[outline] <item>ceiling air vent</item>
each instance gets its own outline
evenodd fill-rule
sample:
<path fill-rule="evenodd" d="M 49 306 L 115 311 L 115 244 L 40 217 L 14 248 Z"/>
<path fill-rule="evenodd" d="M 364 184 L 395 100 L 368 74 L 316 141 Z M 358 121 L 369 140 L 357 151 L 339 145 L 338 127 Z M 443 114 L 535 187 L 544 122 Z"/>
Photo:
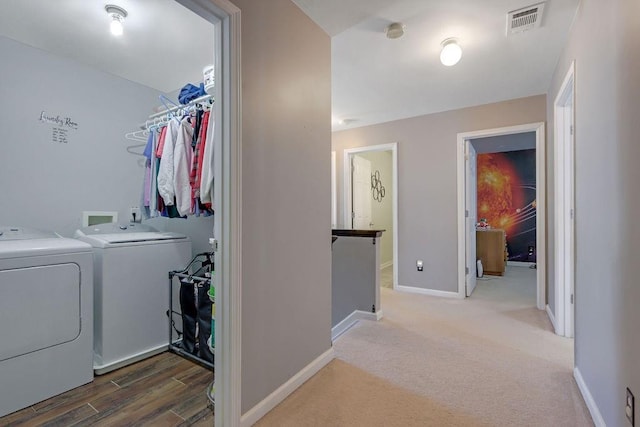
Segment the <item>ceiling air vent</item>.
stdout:
<path fill-rule="evenodd" d="M 545 3 L 541 3 L 530 6 L 509 12 L 507 16 L 507 35 L 511 35 L 533 29 L 538 28 L 540 25 L 542 20 Z"/>

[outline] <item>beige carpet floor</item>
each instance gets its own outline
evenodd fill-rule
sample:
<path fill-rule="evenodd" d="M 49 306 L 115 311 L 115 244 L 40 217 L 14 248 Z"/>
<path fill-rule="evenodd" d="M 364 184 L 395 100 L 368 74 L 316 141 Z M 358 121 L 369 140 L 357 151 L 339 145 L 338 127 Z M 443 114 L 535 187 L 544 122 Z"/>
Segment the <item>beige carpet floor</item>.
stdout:
<path fill-rule="evenodd" d="M 591 419 L 573 378 L 573 341 L 555 335 L 545 312 L 535 309 L 535 270 L 519 267 L 509 267 L 506 276 L 481 280 L 472 297 L 462 300 L 437 298 L 382 289 L 382 308 L 385 318 L 379 322 L 361 321 L 333 343 L 338 359 L 323 369 L 259 422 L 260 426 L 593 426 Z"/>

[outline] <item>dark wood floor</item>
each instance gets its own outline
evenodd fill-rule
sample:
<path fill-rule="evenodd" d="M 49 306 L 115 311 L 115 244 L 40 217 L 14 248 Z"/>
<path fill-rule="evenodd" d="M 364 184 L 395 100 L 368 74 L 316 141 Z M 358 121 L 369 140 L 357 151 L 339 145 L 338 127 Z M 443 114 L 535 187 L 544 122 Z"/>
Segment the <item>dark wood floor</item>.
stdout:
<path fill-rule="evenodd" d="M 213 426 L 213 412 L 209 406 L 206 391 L 213 378 L 213 372 L 171 353 L 164 353 L 159 355 L 101 376 L 96 376 L 92 383 L 82 386 L 4 417 L 0 418 L 0 426 L 142 426 Z"/>

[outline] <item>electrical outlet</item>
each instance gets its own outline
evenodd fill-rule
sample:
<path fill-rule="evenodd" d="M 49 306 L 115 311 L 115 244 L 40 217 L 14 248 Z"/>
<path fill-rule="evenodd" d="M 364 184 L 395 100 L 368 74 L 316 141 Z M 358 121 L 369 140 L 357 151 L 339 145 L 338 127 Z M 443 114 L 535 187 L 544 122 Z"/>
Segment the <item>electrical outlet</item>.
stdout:
<path fill-rule="evenodd" d="M 631 424 L 631 426 L 634 426 L 634 396 L 628 387 L 626 390 L 626 406 L 625 410 L 626 416 Z"/>
<path fill-rule="evenodd" d="M 422 272 L 423 270 L 423 261 L 421 260 L 417 260 L 416 263 L 417 271 Z"/>

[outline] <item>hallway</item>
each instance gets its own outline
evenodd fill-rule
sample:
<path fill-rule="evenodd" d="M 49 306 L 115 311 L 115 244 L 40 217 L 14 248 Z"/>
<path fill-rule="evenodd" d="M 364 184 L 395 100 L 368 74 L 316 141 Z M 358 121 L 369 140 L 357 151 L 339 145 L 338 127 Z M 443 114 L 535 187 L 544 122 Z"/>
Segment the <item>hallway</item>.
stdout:
<path fill-rule="evenodd" d="M 278 425 L 277 421 L 287 420 L 287 425 L 372 425 L 459 425 L 460 420 L 466 420 L 464 425 L 514 426 L 589 426 L 593 424 L 573 377 L 573 341 L 554 334 L 546 313 L 535 308 L 535 270 L 521 267 L 509 267 L 504 277 L 487 277 L 479 282 L 473 296 L 464 300 L 440 298 L 397 292 L 382 286 L 381 294 L 384 317 L 380 322 L 361 321 L 333 343 L 338 359 L 323 369 L 266 417 L 260 425 Z"/>

